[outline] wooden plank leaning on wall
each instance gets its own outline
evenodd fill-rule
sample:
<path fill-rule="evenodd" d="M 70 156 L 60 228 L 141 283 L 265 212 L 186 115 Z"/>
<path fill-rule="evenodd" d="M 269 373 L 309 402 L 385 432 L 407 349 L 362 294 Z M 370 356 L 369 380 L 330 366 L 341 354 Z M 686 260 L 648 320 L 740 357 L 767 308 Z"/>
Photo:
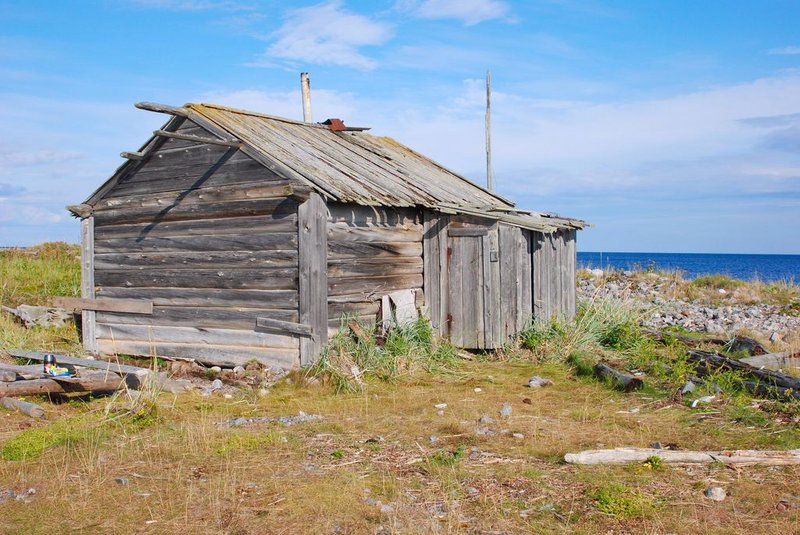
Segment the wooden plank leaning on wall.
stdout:
<path fill-rule="evenodd" d="M 316 361 L 320 353 L 327 343 L 328 322 L 327 285 L 327 208 L 325 202 L 319 194 L 312 192 L 307 200 L 298 207 L 299 281 L 299 323 L 311 326 L 312 336 L 300 338 L 300 366 L 309 365 Z"/>
<path fill-rule="evenodd" d="M 94 217 L 90 216 L 81 220 L 81 297 L 87 299 L 95 299 L 94 271 Z M 82 338 L 85 351 L 92 353 L 97 353 L 96 328 L 96 311 L 84 310 L 81 315 L 82 323 Z"/>

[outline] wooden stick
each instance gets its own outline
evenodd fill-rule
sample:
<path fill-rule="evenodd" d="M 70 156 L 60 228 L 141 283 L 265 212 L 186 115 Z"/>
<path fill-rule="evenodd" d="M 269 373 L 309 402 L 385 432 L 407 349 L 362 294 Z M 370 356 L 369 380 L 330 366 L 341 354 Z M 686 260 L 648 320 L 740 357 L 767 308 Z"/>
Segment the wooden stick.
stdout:
<path fill-rule="evenodd" d="M 616 386 L 626 392 L 641 389 L 644 385 L 642 380 L 630 374 L 617 370 L 606 363 L 601 362 L 594 366 L 594 373 L 598 378 L 609 381 Z"/>
<path fill-rule="evenodd" d="M 800 464 L 800 449 L 785 451 L 740 450 L 722 451 L 710 451 L 672 450 L 641 448 L 616 448 L 600 450 L 589 450 L 565 455 L 564 461 L 571 464 L 592 465 L 610 464 L 615 465 L 641 463 L 652 457 L 657 457 L 666 463 L 675 464 L 691 464 L 721 462 L 726 464 L 749 465 L 789 465 Z"/>
<path fill-rule="evenodd" d="M 39 406 L 35 404 L 9 397 L 2 397 L 0 400 L 0 405 L 9 409 L 15 409 L 33 418 L 41 418 L 44 414 L 44 410 Z"/>
<path fill-rule="evenodd" d="M 175 132 L 169 132 L 162 130 L 156 130 L 153 135 L 164 137 L 206 144 L 213 144 L 237 148 L 241 147 L 241 142 L 237 141 L 218 139 L 196 136 L 188 134 L 184 134 Z"/>
<path fill-rule="evenodd" d="M 39 394 L 58 393 L 91 392 L 106 392 L 118 390 L 123 385 L 123 379 L 115 373 L 93 372 L 80 377 L 74 377 L 48 378 L 17 381 L 10 383 L 0 383 L 0 397 L 37 395 Z"/>

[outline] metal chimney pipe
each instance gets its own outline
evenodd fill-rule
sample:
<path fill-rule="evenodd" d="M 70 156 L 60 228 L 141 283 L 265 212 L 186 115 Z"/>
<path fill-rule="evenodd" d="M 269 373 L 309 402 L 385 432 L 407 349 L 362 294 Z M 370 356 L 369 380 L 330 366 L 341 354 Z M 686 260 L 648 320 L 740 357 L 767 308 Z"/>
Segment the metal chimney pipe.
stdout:
<path fill-rule="evenodd" d="M 311 100 L 310 89 L 310 82 L 308 73 L 304 72 L 300 74 L 301 82 L 301 86 L 303 110 L 303 122 L 312 122 Z"/>

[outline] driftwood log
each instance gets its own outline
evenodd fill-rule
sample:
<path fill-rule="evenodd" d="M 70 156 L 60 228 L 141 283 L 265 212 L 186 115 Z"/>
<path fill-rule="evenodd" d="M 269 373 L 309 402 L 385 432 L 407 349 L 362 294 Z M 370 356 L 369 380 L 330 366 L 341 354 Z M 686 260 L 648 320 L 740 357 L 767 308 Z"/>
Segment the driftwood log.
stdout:
<path fill-rule="evenodd" d="M 12 409 L 17 410 L 33 418 L 41 418 L 44 414 L 44 410 L 39 406 L 35 404 L 9 397 L 2 397 L 0 400 L 0 405 L 8 409 Z"/>
<path fill-rule="evenodd" d="M 698 374 L 706 375 L 719 370 L 736 371 L 748 377 L 756 379 L 768 386 L 777 387 L 781 389 L 790 389 L 794 391 L 800 391 L 800 378 L 793 377 L 776 371 L 754 367 L 744 362 L 726 357 L 717 353 L 695 350 L 688 352 L 689 361 L 695 364 Z"/>
<path fill-rule="evenodd" d="M 23 396 L 56 393 L 60 394 L 80 392 L 108 392 L 120 389 L 124 383 L 123 378 L 114 373 L 97 371 L 78 377 L 67 377 L 35 379 L 0 383 L 0 397 Z"/>
<path fill-rule="evenodd" d="M 780 353 L 771 353 L 763 355 L 743 358 L 738 360 L 757 368 L 765 368 L 773 370 L 777 370 L 791 368 L 800 368 L 800 353 L 778 352 Z"/>
<path fill-rule="evenodd" d="M 727 464 L 748 465 L 791 465 L 800 464 L 800 449 L 784 451 L 737 450 L 725 451 L 706 451 L 672 450 L 641 448 L 614 448 L 616 449 L 590 450 L 565 455 L 564 461 L 571 464 L 592 465 L 602 465 L 609 464 L 616 465 L 640 463 L 647 461 L 650 457 L 659 457 L 664 463 L 677 464 L 697 464 L 719 462 Z"/>
<path fill-rule="evenodd" d="M 630 374 L 618 370 L 606 363 L 600 362 L 594 366 L 594 373 L 597 378 L 608 381 L 616 387 L 626 392 L 641 389 L 644 385 L 642 380 Z"/>

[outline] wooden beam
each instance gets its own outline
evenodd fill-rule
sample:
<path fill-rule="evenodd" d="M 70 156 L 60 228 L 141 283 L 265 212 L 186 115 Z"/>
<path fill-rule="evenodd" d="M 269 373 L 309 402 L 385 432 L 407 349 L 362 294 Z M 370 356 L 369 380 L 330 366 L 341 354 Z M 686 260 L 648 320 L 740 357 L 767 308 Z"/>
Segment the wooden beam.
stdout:
<path fill-rule="evenodd" d="M 453 237 L 477 237 L 486 236 L 488 232 L 487 228 L 451 228 L 447 231 L 447 235 Z"/>
<path fill-rule="evenodd" d="M 299 321 L 311 327 L 312 337 L 300 340 L 300 366 L 312 365 L 318 358 L 327 343 L 328 309 L 328 268 L 327 264 L 328 242 L 328 210 L 325 202 L 319 194 L 311 193 L 307 201 L 298 207 L 298 256 L 299 266 L 298 275 Z"/>
<path fill-rule="evenodd" d="M 81 297 L 85 299 L 95 299 L 94 238 L 94 216 L 85 218 L 81 222 Z M 97 349 L 96 338 L 96 313 L 93 311 L 85 311 L 81 316 L 82 323 L 81 328 L 82 340 L 84 348 L 87 352 L 96 353 Z"/>
<path fill-rule="evenodd" d="M 152 132 L 157 136 L 188 141 L 205 144 L 213 144 L 237 148 L 241 147 L 242 143 L 239 141 L 233 141 L 197 136 L 175 132 L 168 132 L 160 129 Z"/>
<path fill-rule="evenodd" d="M 80 204 L 76 205 L 69 205 L 65 208 L 77 217 L 84 218 L 90 217 L 93 212 L 93 206 L 86 204 Z"/>
<path fill-rule="evenodd" d="M 256 318 L 256 332 L 286 332 L 302 336 L 311 337 L 312 335 L 312 328 L 310 325 L 268 318 Z"/>
<path fill-rule="evenodd" d="M 53 300 L 53 305 L 60 308 L 76 310 L 113 312 L 137 314 L 153 314 L 153 301 L 144 299 L 97 298 L 93 299 L 87 298 L 55 297 Z"/>
<path fill-rule="evenodd" d="M 186 110 L 182 108 L 161 104 L 150 102 L 140 102 L 133 104 L 136 108 L 148 111 L 168 114 L 185 118 L 188 114 Z"/>
<path fill-rule="evenodd" d="M 145 158 L 145 154 L 141 151 L 137 152 L 130 152 L 124 151 L 120 153 L 120 157 L 125 158 L 131 160 L 141 160 Z"/>
<path fill-rule="evenodd" d="M 673 450 L 642 448 L 616 448 L 601 450 L 589 450 L 576 453 L 569 453 L 565 455 L 565 462 L 572 464 L 592 465 L 607 464 L 617 465 L 626 464 L 643 463 L 652 457 L 657 457 L 666 463 L 675 464 L 702 464 L 718 462 L 725 464 L 748 465 L 795 465 L 800 464 L 800 449 L 784 451 L 740 450 L 722 451 L 705 451 Z"/>

